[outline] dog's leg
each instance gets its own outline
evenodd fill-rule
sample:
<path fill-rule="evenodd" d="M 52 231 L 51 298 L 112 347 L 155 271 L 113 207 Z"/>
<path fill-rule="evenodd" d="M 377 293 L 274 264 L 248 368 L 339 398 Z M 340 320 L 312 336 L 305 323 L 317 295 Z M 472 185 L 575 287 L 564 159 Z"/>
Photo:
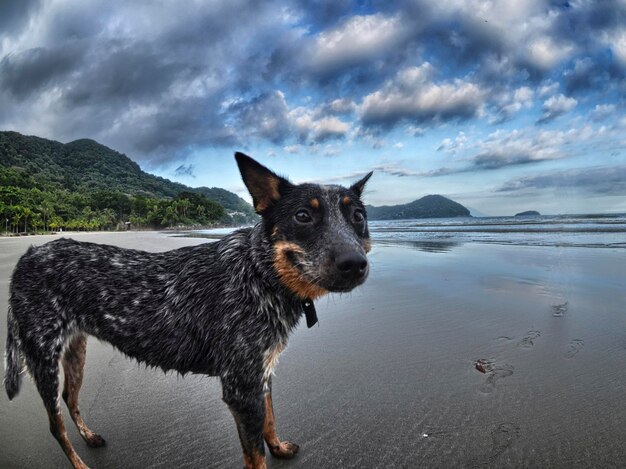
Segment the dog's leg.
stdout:
<path fill-rule="evenodd" d="M 79 393 L 82 383 L 86 352 L 87 337 L 83 333 L 74 337 L 67 347 L 62 360 L 65 376 L 63 398 L 70 412 L 71 417 L 80 433 L 82 437 L 90 447 L 100 447 L 105 445 L 105 440 L 99 435 L 89 429 L 83 420 L 80 413 L 78 401 Z"/>
<path fill-rule="evenodd" d="M 274 457 L 288 459 L 293 458 L 299 450 L 299 445 L 286 441 L 281 442 L 276 433 L 272 398 L 271 383 L 271 376 L 267 384 L 267 388 L 264 394 L 265 408 L 265 417 L 263 431 L 263 436 L 269 448 L 270 452 Z"/>
<path fill-rule="evenodd" d="M 57 440 L 75 469 L 88 469 L 88 467 L 81 459 L 75 451 L 67 435 L 59 403 L 59 389 L 58 370 L 59 372 L 58 353 L 55 356 L 43 362 L 35 363 L 31 360 L 28 361 L 30 369 L 32 373 L 38 390 L 41 396 L 48 413 L 51 433 Z"/>
<path fill-rule="evenodd" d="M 229 407 L 237 425 L 237 429 L 243 452 L 245 469 L 266 469 L 265 454 L 263 440 L 263 430 L 265 411 L 262 392 L 242 392 L 223 383 L 223 390 L 224 394 L 223 399 Z"/>

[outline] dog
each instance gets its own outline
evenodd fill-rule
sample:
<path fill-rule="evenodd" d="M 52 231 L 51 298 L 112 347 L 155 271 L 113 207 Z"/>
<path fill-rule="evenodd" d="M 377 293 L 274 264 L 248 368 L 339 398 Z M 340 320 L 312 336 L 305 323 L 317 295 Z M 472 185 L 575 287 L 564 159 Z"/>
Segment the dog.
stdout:
<path fill-rule="evenodd" d="M 280 440 L 276 433 L 270 381 L 279 356 L 286 346 L 288 337 L 304 314 L 310 328 L 317 320 L 313 301 L 330 292 L 347 292 L 364 283 L 370 270 L 366 255 L 371 250 L 366 211 L 361 198 L 371 172 L 348 188 L 335 185 L 293 184 L 239 151 L 234 155 L 260 221 L 254 227 L 241 229 L 215 242 L 158 253 L 154 253 L 64 239 L 29 248 L 16 265 L 10 285 L 5 385 L 10 400 L 20 391 L 22 365 L 29 370 L 47 411 L 52 432 L 75 469 L 87 467 L 73 448 L 66 433 L 59 401 L 59 361 L 64 366 L 63 398 L 83 439 L 91 447 L 105 446 L 105 440 L 86 425 L 79 410 L 78 398 L 82 380 L 88 334 L 109 343 L 126 355 L 151 367 L 220 377 L 224 400 L 235 418 L 246 468 L 266 468 L 264 440 L 273 456 L 292 459 L 298 451 L 298 444 Z"/>

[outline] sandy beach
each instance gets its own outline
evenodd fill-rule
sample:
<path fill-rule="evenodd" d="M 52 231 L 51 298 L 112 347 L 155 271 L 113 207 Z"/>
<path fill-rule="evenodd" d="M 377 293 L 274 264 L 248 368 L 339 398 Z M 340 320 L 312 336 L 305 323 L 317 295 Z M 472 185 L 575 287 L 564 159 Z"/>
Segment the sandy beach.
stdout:
<path fill-rule="evenodd" d="M 534 246 L 509 246 L 472 243 L 444 245 L 376 243 L 370 256 L 372 268 L 367 284 L 348 295 L 334 295 L 316 302 L 320 325 L 308 330 L 303 323 L 293 336 L 277 367 L 273 387 L 278 434 L 302 447 L 295 461 L 280 461 L 268 457 L 268 468 L 473 467 L 623 467 L 626 462 L 626 407 L 623 402 L 626 379 L 626 257 L 624 249 Z M 81 394 L 81 411 L 87 423 L 107 440 L 106 448 L 90 449 L 84 444 L 64 408 L 69 436 L 82 458 L 93 468 L 230 468 L 243 466 L 233 418 L 222 400 L 219 380 L 198 376 L 181 377 L 141 367 L 106 344 L 89 340 L 85 378 Z M 70 466 L 58 444 L 49 433 L 46 412 L 30 378 L 25 377 L 21 393 L 12 403 L 0 392 L 0 468 L 66 468 Z M 72 234 L 76 239 L 158 252 L 207 241 L 201 238 L 174 237 L 155 232 Z M 30 244 L 43 244 L 57 236 L 0 238 L 0 345 L 4 351 L 9 280 L 14 265 Z M 475 368 L 479 359 L 484 373 Z"/>

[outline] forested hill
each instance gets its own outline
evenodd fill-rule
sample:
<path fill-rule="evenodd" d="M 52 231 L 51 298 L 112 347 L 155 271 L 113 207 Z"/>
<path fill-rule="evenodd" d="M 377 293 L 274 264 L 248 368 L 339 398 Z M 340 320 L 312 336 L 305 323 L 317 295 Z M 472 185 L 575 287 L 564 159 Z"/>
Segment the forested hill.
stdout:
<path fill-rule="evenodd" d="M 24 168 L 29 175 L 34 175 L 52 184 L 72 191 L 80 189 L 103 189 L 158 198 L 167 197 L 175 198 L 182 191 L 198 192 L 219 203 L 227 210 L 254 214 L 253 208 L 248 203 L 235 194 L 224 189 L 203 187 L 193 188 L 145 172 L 133 161 L 125 155 L 111 149 L 90 139 L 81 139 L 66 144 L 33 136 L 25 136 L 15 132 L 0 131 L 0 166 Z"/>
<path fill-rule="evenodd" d="M 460 217 L 467 217 L 471 216 L 469 210 L 462 205 L 452 200 L 440 195 L 428 195 L 422 198 L 406 204 L 390 206 L 367 206 L 368 218 L 372 220 L 406 219 L 419 218 L 437 218 Z"/>
<path fill-rule="evenodd" d="M 203 187 L 193 188 L 144 172 L 138 165 L 126 156 L 92 140 L 86 139 L 77 140 L 66 144 L 33 136 L 25 136 L 16 132 L 0 131 L 0 203 L 6 219 L 20 218 L 24 224 L 20 229 L 20 222 L 15 223 L 13 231 L 29 231 L 40 226 L 29 226 L 27 215 L 19 216 L 17 207 L 27 208 L 42 218 L 42 229 L 45 225 L 43 218 L 51 218 L 40 212 L 45 199 L 54 206 L 56 200 L 65 206 L 52 210 L 58 217 L 56 226 L 71 229 L 98 229 L 109 228 L 132 217 L 135 225 L 157 227 L 185 224 L 204 224 L 254 221 L 256 217 L 251 206 L 235 194 L 224 189 Z M 109 211 L 107 217 L 103 215 L 107 209 L 114 210 L 115 216 Z M 88 216 L 81 213 L 87 209 Z M 181 197 L 188 202 L 180 202 Z M 103 216 L 108 222 L 102 222 Z"/>

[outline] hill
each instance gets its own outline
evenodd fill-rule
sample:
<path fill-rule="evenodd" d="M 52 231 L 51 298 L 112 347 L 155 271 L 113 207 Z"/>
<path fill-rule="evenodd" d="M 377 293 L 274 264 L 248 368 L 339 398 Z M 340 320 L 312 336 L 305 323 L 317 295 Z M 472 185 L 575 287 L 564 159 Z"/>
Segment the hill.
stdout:
<path fill-rule="evenodd" d="M 153 199 L 174 199 L 184 192 L 200 194 L 224 207 L 227 212 L 240 212 L 235 216 L 240 223 L 254 221 L 256 216 L 252 207 L 237 195 L 224 189 L 203 187 L 193 188 L 145 172 L 127 156 L 89 139 L 77 140 L 66 144 L 33 136 L 25 136 L 18 133 L 5 131 L 0 133 L 0 168 L 4 169 L 2 184 L 25 188 L 38 188 L 45 191 L 56 190 L 65 190 L 71 192 L 81 192 L 108 191 Z M 227 216 L 224 221 L 229 221 Z"/>
<path fill-rule="evenodd" d="M 407 219 L 416 218 L 437 218 L 460 217 L 467 217 L 471 216 L 469 210 L 464 206 L 441 195 L 428 195 L 407 204 L 388 206 L 367 206 L 368 219 L 373 220 Z"/>
<path fill-rule="evenodd" d="M 515 214 L 515 217 L 529 217 L 540 216 L 540 213 L 537 211 L 529 210 L 531 211 L 526 211 Z"/>

